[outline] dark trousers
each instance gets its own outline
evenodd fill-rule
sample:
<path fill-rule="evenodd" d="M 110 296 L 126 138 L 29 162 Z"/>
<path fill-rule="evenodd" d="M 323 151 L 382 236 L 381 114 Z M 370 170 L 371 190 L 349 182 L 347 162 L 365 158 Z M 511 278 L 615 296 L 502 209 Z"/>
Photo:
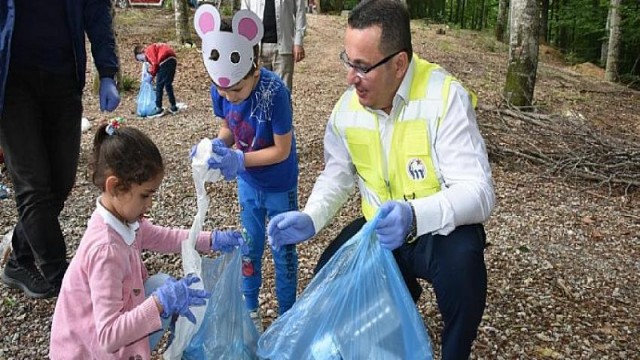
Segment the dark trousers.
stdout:
<path fill-rule="evenodd" d="M 74 76 L 62 76 L 38 70 L 10 69 L 7 81 L 3 112 L 0 116 L 0 143 L 4 150 L 5 160 L 10 178 L 14 186 L 18 217 L 12 240 L 13 249 L 7 266 L 18 267 L 37 263 L 47 280 L 54 285 L 59 285 L 67 267 L 66 248 L 58 217 L 74 184 L 79 157 L 82 107 L 81 91 Z"/>
<path fill-rule="evenodd" d="M 442 359 L 449 360 L 468 359 L 472 344 L 476 337 L 478 328 L 485 308 L 487 288 L 487 276 L 484 258 L 484 251 L 486 236 L 482 224 L 460 226 L 447 236 L 426 234 L 420 237 L 413 243 L 404 245 L 397 249 L 393 253 L 413 300 L 417 302 L 423 290 L 416 279 L 424 279 L 431 283 L 434 289 L 438 306 L 444 322 L 442 337 Z M 336 238 L 325 250 L 321 256 L 315 270 L 316 274 L 342 245 L 358 232 L 365 223 L 365 219 L 361 217 L 346 226 Z"/>
<path fill-rule="evenodd" d="M 168 99 L 171 107 L 176 107 L 176 101 L 173 88 L 173 83 L 177 65 L 177 62 L 175 58 L 170 58 L 172 59 L 168 59 L 159 66 L 157 75 L 156 76 L 156 85 L 155 89 L 156 95 L 156 108 L 162 108 L 162 104 L 163 90 L 166 89 Z"/>

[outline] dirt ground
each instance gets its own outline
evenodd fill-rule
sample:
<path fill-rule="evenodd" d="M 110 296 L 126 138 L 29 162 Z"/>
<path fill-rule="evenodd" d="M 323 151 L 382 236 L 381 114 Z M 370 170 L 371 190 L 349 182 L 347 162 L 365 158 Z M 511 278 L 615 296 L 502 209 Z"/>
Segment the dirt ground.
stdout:
<path fill-rule="evenodd" d="M 489 244 L 485 254 L 489 279 L 487 306 L 473 351 L 472 359 L 640 359 L 640 289 L 640 197 L 637 188 L 610 187 L 550 172 L 515 156 L 505 157 L 490 153 L 498 206 L 486 226 Z M 187 104 L 187 109 L 176 115 L 150 120 L 135 118 L 135 90 L 125 93 L 117 113 L 150 134 L 162 150 L 167 168 L 164 184 L 149 217 L 157 224 L 190 227 L 195 208 L 192 183 L 187 156 L 190 147 L 204 137 L 214 136 L 218 126 L 212 115 L 208 90 L 210 81 L 196 47 L 177 49 L 179 62 L 175 85 L 178 101 Z M 338 60 L 346 19 L 338 16 L 308 15 L 308 28 L 305 43 L 307 58 L 296 66 L 293 90 L 294 121 L 300 162 L 299 201 L 303 207 L 318 174 L 323 169 L 322 140 L 328 114 L 346 86 L 345 73 Z M 640 93 L 621 86 L 605 83 L 597 78 L 591 66 L 570 67 L 551 49 L 541 48 L 535 99 L 539 114 L 577 113 L 603 134 L 624 137 L 637 144 L 640 137 Z M 436 35 L 437 26 L 418 21 L 412 23 L 414 51 L 428 60 L 442 65 L 479 96 L 478 120 L 488 145 L 501 144 L 501 135 L 492 130 L 505 121 L 496 110 L 502 106 L 501 92 L 507 65 L 507 46 L 494 41 L 490 35 L 452 29 L 443 35 Z M 0 359 L 44 358 L 48 350 L 48 333 L 55 300 L 31 301 L 15 291 L 1 287 Z M 173 12 L 161 9 L 118 9 L 117 27 L 123 74 L 137 80 L 141 69 L 132 56 L 134 43 L 165 42 L 173 37 Z M 61 217 L 72 257 L 95 202 L 96 190 L 90 183 L 86 166 L 92 133 L 83 134 L 83 145 L 77 183 Z M 331 224 L 313 240 L 298 247 L 300 260 L 299 293 L 308 283 L 320 252 L 339 230 L 359 213 L 356 193 Z M 235 227 L 239 225 L 235 184 L 217 183 L 208 188 L 212 200 L 206 227 Z M 430 285 L 424 282 L 425 292 L 418 306 L 433 341 L 434 352 L 439 359 L 442 324 Z M 276 318 L 272 267 L 267 265 L 261 300 L 266 326 Z M 144 259 L 150 271 L 180 272 L 180 257 L 148 254 Z M 10 229 L 16 218 L 13 200 L 0 200 L 0 231 Z M 96 97 L 87 90 L 85 94 L 85 114 L 93 124 L 112 115 L 99 114 Z M 582 68 L 592 69 L 587 75 L 580 72 Z M 270 263 L 270 252 L 266 252 L 266 264 Z"/>

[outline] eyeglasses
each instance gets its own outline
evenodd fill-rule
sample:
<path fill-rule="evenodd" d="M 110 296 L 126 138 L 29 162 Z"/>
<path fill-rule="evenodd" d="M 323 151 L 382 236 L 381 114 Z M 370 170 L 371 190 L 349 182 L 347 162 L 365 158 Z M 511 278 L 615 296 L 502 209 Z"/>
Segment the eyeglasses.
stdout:
<path fill-rule="evenodd" d="M 376 68 L 386 63 L 398 54 L 405 50 L 400 50 L 384 58 L 377 63 L 371 66 L 365 66 L 357 64 L 352 63 L 349 59 L 345 51 L 344 50 L 340 53 L 339 57 L 344 67 L 347 71 L 351 69 L 355 69 L 356 75 L 360 78 L 365 78 L 366 74 L 367 74 Z"/>

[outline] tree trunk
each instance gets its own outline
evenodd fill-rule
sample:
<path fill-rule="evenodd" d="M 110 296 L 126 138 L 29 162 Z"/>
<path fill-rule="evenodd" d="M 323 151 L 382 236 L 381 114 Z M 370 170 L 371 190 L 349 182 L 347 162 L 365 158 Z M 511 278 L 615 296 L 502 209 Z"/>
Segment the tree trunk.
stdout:
<path fill-rule="evenodd" d="M 506 33 L 508 14 L 509 0 L 499 0 L 499 3 L 497 19 L 495 32 L 496 40 L 505 43 L 505 31 Z"/>
<path fill-rule="evenodd" d="M 176 35 L 176 40 L 179 44 L 192 43 L 193 41 L 191 37 L 189 17 L 189 11 L 188 7 L 187 0 L 175 0 L 173 1 L 175 17 Z"/>
<path fill-rule="evenodd" d="M 543 44 L 547 44 L 548 25 L 549 13 L 549 0 L 541 0 L 540 5 L 540 15 L 539 38 L 539 42 Z"/>
<path fill-rule="evenodd" d="M 538 33 L 539 23 L 538 0 L 515 0 L 511 2 L 510 19 L 510 27 L 509 56 L 506 79 L 503 94 L 506 101 L 511 104 L 520 107 L 529 107 L 533 104 L 533 100 L 536 78 L 538 59 Z"/>
<path fill-rule="evenodd" d="M 611 14 L 610 21 L 609 42 L 608 46 L 606 67 L 605 74 L 605 80 L 607 81 L 614 82 L 618 80 L 618 64 L 620 48 L 620 40 L 621 36 L 620 25 L 621 20 L 620 9 L 621 0 L 611 0 Z"/>
<path fill-rule="evenodd" d="M 610 27 L 611 11 L 611 7 L 609 7 L 608 12 L 605 28 L 605 36 L 602 41 L 601 46 L 600 62 L 601 66 L 606 66 L 607 60 L 608 43 L 608 38 L 610 34 Z"/>

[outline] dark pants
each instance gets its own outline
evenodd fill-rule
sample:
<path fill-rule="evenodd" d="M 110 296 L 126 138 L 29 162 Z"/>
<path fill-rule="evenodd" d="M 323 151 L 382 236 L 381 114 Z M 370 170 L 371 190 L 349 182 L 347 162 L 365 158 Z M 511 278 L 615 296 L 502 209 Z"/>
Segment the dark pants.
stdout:
<path fill-rule="evenodd" d="M 487 276 L 484 259 L 484 250 L 486 238 L 483 226 L 479 224 L 460 226 L 447 236 L 426 234 L 410 244 L 405 244 L 393 252 L 395 258 L 414 301 L 417 302 L 423 290 L 416 279 L 424 279 L 431 283 L 434 289 L 438 306 L 444 322 L 442 337 L 442 359 L 449 360 L 468 359 L 486 304 Z M 321 256 L 315 270 L 315 274 L 326 264 L 333 254 L 365 224 L 365 218 L 358 218 L 348 225 L 325 250 Z"/>
<path fill-rule="evenodd" d="M 59 285 L 67 267 L 66 248 L 58 217 L 74 184 L 79 156 L 82 107 L 81 91 L 74 76 L 63 76 L 37 70 L 25 70 L 9 69 L 3 112 L 0 117 L 0 143 L 4 150 L 6 163 L 15 191 L 18 219 L 12 238 L 12 251 L 8 266 L 18 267 L 38 263 L 46 280 L 55 285 Z"/>
<path fill-rule="evenodd" d="M 177 62 L 175 58 L 171 58 L 162 63 L 158 68 L 158 72 L 156 76 L 156 85 L 155 89 L 156 95 L 156 108 L 162 108 L 163 89 L 166 89 L 168 99 L 171 107 L 176 108 L 176 101 L 173 89 L 173 83 L 177 65 Z"/>

